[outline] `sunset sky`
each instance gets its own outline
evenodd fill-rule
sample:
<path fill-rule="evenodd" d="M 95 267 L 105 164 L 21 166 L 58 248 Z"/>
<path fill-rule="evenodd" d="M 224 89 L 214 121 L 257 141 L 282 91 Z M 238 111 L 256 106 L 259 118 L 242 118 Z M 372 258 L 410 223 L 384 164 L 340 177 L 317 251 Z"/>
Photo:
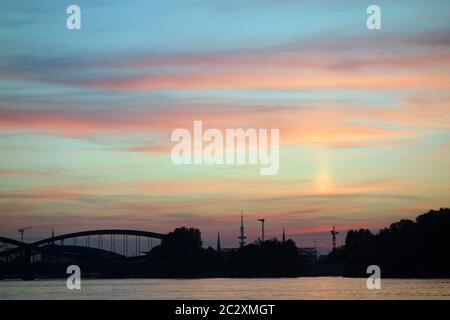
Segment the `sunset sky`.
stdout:
<path fill-rule="evenodd" d="M 18 239 L 18 227 L 33 226 L 25 235 L 27 240 L 48 237 L 53 227 L 56 234 L 100 228 L 126 228 L 164 232 L 183 225 L 200 227 L 206 245 L 214 245 L 218 230 L 224 247 L 237 247 L 240 209 L 244 210 L 249 242 L 259 237 L 260 226 L 256 218 L 266 218 L 266 235 L 281 237 L 282 229 L 301 246 L 310 246 L 315 239 L 323 249 L 331 245 L 330 230 L 334 224 L 338 230 L 365 227 L 376 230 L 402 218 L 413 218 L 429 209 L 450 206 L 450 1 L 338 1 L 288 0 L 96 1 L 4 1 L 0 1 L 0 235 Z M 261 176 L 257 165 L 176 166 L 170 161 L 171 133 L 177 128 L 192 129 L 194 120 L 201 120 L 207 128 L 280 128 L 280 169 L 276 176 Z M 67 30 L 66 25 L 66 7 L 75 3 L 81 7 L 81 30 Z M 366 7 L 375 3 L 381 7 L 382 30 L 368 30 Z"/>

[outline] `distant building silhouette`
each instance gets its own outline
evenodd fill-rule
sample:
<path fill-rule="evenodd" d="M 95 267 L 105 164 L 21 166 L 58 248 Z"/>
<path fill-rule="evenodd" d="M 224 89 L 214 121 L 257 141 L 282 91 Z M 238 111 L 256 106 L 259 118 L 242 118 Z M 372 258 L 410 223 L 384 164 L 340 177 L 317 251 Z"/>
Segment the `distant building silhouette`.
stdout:
<path fill-rule="evenodd" d="M 297 249 L 297 253 L 299 258 L 302 263 L 313 263 L 317 261 L 317 252 L 316 248 L 312 247 L 302 247 L 304 248 L 299 248 Z"/>

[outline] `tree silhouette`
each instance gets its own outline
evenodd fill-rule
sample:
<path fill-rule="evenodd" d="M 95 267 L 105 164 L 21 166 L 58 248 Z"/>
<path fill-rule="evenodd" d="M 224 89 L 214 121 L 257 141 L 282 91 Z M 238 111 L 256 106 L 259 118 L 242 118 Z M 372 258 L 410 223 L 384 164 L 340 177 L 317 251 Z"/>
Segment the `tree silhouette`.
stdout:
<path fill-rule="evenodd" d="M 231 258 L 231 264 L 233 268 L 255 275 L 263 273 L 274 275 L 286 275 L 296 272 L 297 250 L 295 242 L 290 239 L 283 243 L 275 238 L 264 241 L 259 241 L 245 246 L 239 249 Z"/>
<path fill-rule="evenodd" d="M 414 220 L 401 220 L 392 224 L 387 228 L 382 229 L 378 234 L 372 234 L 368 229 L 350 230 L 347 234 L 345 244 L 339 251 L 339 258 L 346 260 L 346 275 L 365 275 L 366 266 L 373 264 L 379 265 L 384 276 L 407 277 L 450 277 L 450 209 L 442 207 L 439 211 L 432 210 L 419 216 Z M 331 259 L 336 259 L 337 253 L 329 255 Z"/>
<path fill-rule="evenodd" d="M 164 238 L 159 246 L 154 247 L 152 251 L 149 253 L 148 258 L 152 261 L 167 263 L 167 272 L 177 275 L 187 275 L 204 270 L 211 269 L 217 254 L 212 248 L 204 249 L 202 247 L 201 233 L 199 229 L 194 228 L 180 227 L 171 232 Z"/>

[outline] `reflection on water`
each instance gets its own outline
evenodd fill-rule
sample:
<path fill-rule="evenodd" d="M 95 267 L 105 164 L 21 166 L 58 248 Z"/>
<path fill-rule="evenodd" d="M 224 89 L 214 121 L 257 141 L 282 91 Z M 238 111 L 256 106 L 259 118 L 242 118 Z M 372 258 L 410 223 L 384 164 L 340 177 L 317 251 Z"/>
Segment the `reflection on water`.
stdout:
<path fill-rule="evenodd" d="M 298 278 L 232 279 L 128 279 L 106 280 L 82 280 L 82 290 L 68 290 L 64 280 L 10 281 L 6 280 L 0 281 L 0 299 L 331 299 L 450 299 L 450 279 L 383 279 L 381 290 L 368 290 L 366 286 L 366 279 L 354 279 L 335 277 L 306 277 Z"/>

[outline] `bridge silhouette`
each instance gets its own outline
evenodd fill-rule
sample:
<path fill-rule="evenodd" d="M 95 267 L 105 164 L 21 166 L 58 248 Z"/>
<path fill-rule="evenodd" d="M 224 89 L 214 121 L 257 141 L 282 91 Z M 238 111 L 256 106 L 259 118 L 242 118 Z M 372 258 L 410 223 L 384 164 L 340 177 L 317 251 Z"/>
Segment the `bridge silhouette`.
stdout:
<path fill-rule="evenodd" d="M 92 260 L 99 259 L 103 261 L 121 261 L 146 255 L 153 247 L 153 239 L 161 240 L 165 238 L 167 234 L 138 230 L 116 229 L 100 229 L 70 233 L 51 237 L 30 243 L 28 243 L 5 237 L 0 236 L 0 244 L 2 244 L 0 254 L 0 262 L 8 264 L 13 263 L 23 263 L 27 264 L 36 262 L 41 260 L 43 256 L 77 260 Z"/>

